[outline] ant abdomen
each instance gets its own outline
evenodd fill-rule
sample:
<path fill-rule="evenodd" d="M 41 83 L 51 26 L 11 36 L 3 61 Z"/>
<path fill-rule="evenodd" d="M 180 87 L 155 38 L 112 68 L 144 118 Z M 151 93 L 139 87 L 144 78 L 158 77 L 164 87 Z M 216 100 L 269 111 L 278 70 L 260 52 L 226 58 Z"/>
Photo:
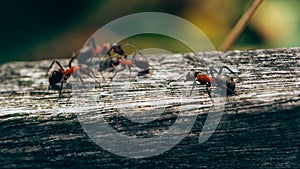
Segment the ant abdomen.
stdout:
<path fill-rule="evenodd" d="M 51 86 L 55 85 L 55 84 L 60 82 L 62 79 L 63 75 L 61 71 L 53 71 L 50 77 L 49 78 L 49 83 Z"/>
<path fill-rule="evenodd" d="M 141 69 L 149 69 L 149 65 L 150 66 L 148 62 L 147 61 L 139 60 L 134 60 L 134 62 L 135 66 Z"/>

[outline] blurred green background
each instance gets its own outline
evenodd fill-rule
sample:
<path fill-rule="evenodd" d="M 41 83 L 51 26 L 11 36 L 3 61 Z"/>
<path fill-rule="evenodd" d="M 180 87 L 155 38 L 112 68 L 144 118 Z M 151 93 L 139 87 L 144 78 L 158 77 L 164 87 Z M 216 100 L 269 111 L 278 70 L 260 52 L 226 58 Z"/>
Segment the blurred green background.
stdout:
<path fill-rule="evenodd" d="M 59 58 L 66 58 L 71 56 L 73 51 L 79 50 L 90 36 L 101 27 L 113 20 L 126 15 L 141 12 L 163 12 L 176 15 L 185 19 L 194 24 L 205 33 L 217 49 L 219 47 L 240 17 L 253 1 L 249 0 L 172 0 L 86 0 L 60 1 L 56 0 L 48 1 L 41 1 L 37 0 L 25 1 L 10 0 L 12 1 L 1 1 L 1 19 L 0 64 L 8 61 L 27 60 L 35 60 Z M 299 12 L 300 0 L 265 0 L 253 17 L 249 25 L 233 47 L 233 49 L 281 48 L 284 47 L 300 47 L 300 14 Z M 172 47 L 172 42 L 167 44 Z M 156 40 L 158 46 L 159 46 L 159 40 Z"/>

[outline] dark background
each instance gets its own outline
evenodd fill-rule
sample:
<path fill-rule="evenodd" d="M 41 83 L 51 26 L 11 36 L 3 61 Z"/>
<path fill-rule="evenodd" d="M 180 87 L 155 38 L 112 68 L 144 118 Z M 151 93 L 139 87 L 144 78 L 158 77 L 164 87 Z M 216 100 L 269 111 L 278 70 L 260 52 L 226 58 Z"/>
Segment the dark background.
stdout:
<path fill-rule="evenodd" d="M 136 0 L 85 0 L 63 1 L 54 0 L 50 1 L 40 1 L 36 0 L 26 1 L 21 1 L 12 0 L 8 1 L 2 1 L 0 6 L 1 28 L 0 34 L 1 39 L 0 44 L 0 64 L 5 62 L 19 60 L 35 60 L 59 58 L 66 58 L 71 56 L 73 51 L 79 50 L 90 36 L 101 27 L 113 20 L 132 13 L 153 11 L 158 12 L 163 12 L 176 15 L 185 19 L 194 24 L 205 33 L 217 48 L 219 47 L 234 25 L 251 3 L 251 0 L 244 1 L 234 0 L 216 0 L 212 1 L 198 0 L 142 0 L 144 1 Z M 300 1 L 294 0 L 284 1 L 272 0 L 270 1 L 265 1 L 258 10 L 245 31 L 234 46 L 233 49 L 277 48 L 285 47 L 296 47 L 300 45 L 300 16 L 298 10 Z"/>

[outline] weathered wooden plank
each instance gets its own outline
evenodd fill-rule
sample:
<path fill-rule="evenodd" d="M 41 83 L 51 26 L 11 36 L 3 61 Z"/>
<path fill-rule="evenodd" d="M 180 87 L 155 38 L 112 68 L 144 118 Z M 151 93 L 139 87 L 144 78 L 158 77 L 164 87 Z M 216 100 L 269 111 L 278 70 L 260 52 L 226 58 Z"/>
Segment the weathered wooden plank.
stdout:
<path fill-rule="evenodd" d="M 55 91 L 45 92 L 48 84 L 45 72 L 51 61 L 25 62 L 17 62 L 0 65 L 0 108 L 1 112 L 0 121 L 0 165 L 4 168 L 30 168 L 34 167 L 45 168 L 63 167 L 69 168 L 103 167 L 146 168 L 181 168 L 185 167 L 204 168 L 248 168 L 252 167 L 269 168 L 296 168 L 300 166 L 299 150 L 300 144 L 300 69 L 300 49 L 296 48 L 286 49 L 258 50 L 248 51 L 231 51 L 226 53 L 216 52 L 201 53 L 196 57 L 192 54 L 170 56 L 166 55 L 149 57 L 151 63 L 155 68 L 152 77 L 144 79 L 133 77 L 137 70 L 133 70 L 131 82 L 128 82 L 128 70 L 121 72 L 113 83 L 101 83 L 102 88 L 92 88 L 87 92 L 87 96 L 98 96 L 95 102 L 87 102 L 80 93 L 79 100 L 75 97 L 78 93 L 68 84 L 61 99 Z M 181 109 L 187 117 L 197 115 L 197 119 L 188 135 L 177 145 L 170 150 L 162 154 L 148 158 L 136 159 L 127 158 L 115 155 L 98 146 L 84 131 L 81 125 L 84 118 L 80 115 L 87 110 L 77 108 L 91 106 L 96 103 L 99 111 L 106 115 L 106 119 L 114 129 L 126 135 L 148 137 L 158 135 L 167 130 L 174 122 Z M 244 80 L 237 83 L 236 91 L 237 95 L 226 98 L 217 96 L 216 88 L 212 88 L 214 98 L 226 99 L 225 108 L 218 126 L 210 138 L 205 143 L 198 143 L 198 138 L 210 110 L 215 106 L 210 100 L 203 86 L 197 87 L 192 96 L 184 96 L 184 100 L 179 100 L 183 93 L 190 93 L 191 84 L 175 80 L 186 73 L 185 69 L 179 67 L 178 57 L 183 57 L 182 65 L 186 64 L 188 71 L 198 70 L 207 72 L 209 65 L 208 61 L 218 63 L 218 59 L 237 73 Z M 166 111 L 161 116 L 145 114 L 155 106 L 162 107 Z M 148 123 L 135 123 L 127 119 L 139 120 Z M 93 80 L 86 78 L 87 85 L 93 84 Z M 116 113 L 117 110 L 124 110 L 125 114 Z M 160 104 L 161 98 L 168 103 Z M 78 83 L 70 79 L 73 85 Z M 158 116 L 158 120 L 149 122 Z M 128 83 L 133 85 L 124 88 Z M 209 63 L 216 68 L 216 64 Z M 100 114 L 91 114 L 96 117 Z M 101 77 L 97 74 L 99 82 Z M 133 107 L 129 108 L 131 103 Z"/>

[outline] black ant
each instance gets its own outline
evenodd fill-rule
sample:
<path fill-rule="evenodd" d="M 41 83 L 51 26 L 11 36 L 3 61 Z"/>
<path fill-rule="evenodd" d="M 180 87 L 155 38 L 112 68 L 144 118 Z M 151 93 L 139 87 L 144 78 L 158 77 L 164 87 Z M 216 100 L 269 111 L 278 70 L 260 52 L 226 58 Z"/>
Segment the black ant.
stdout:
<path fill-rule="evenodd" d="M 223 90 L 226 90 L 226 95 L 229 96 L 235 95 L 235 86 L 236 88 L 235 82 L 232 77 L 221 77 L 221 73 L 224 68 L 226 69 L 236 76 L 241 81 L 242 79 L 235 73 L 226 66 L 222 66 L 219 71 L 219 73 L 215 68 L 211 67 L 210 66 L 210 71 L 211 77 L 206 75 L 201 72 L 195 72 L 193 76 L 191 76 L 190 72 L 186 77 L 186 81 L 191 80 L 193 79 L 194 83 L 192 89 L 190 93 L 191 96 L 192 94 L 192 92 L 195 87 L 196 83 L 198 82 L 201 84 L 199 85 L 204 85 L 206 86 L 206 90 L 211 100 L 212 98 L 211 93 L 209 88 L 210 88 L 212 84 L 214 84 L 219 88 Z M 216 77 L 214 77 L 214 72 L 218 73 Z"/>
<path fill-rule="evenodd" d="M 76 72 L 80 70 L 79 66 L 73 66 L 71 65 L 75 57 L 72 57 L 69 62 L 69 68 L 63 68 L 63 67 L 58 61 L 54 60 L 49 67 L 47 71 L 47 75 L 49 71 L 55 63 L 59 66 L 59 68 L 58 70 L 54 70 L 49 77 L 49 83 L 48 90 L 51 89 L 57 89 L 58 87 L 59 93 L 60 97 L 61 96 L 61 92 L 63 87 L 63 83 L 65 83 L 70 76 Z M 85 84 L 80 76 L 78 76 L 83 85 Z M 55 84 L 60 83 L 61 83 L 60 87 L 59 87 Z"/>

